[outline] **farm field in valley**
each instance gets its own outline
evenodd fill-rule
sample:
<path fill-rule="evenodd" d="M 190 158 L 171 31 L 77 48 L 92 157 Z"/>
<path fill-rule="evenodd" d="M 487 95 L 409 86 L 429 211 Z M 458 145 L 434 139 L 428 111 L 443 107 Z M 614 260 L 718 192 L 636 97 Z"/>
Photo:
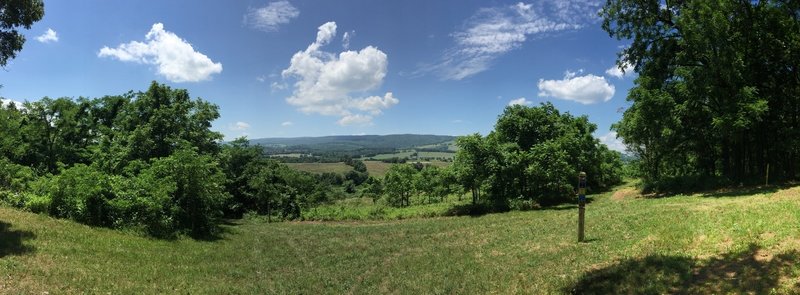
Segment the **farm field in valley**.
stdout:
<path fill-rule="evenodd" d="M 352 167 L 347 165 L 342 162 L 336 163 L 286 163 L 284 164 L 296 170 L 319 174 L 328 172 L 333 173 L 338 173 L 343 174 L 348 172 L 353 169 Z"/>

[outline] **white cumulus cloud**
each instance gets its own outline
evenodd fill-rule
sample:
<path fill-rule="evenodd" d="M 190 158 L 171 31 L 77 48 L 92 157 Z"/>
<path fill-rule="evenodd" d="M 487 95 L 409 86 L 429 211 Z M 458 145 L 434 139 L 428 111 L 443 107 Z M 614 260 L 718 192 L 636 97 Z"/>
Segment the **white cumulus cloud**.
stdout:
<path fill-rule="evenodd" d="M 527 100 L 525 97 L 520 97 L 520 98 L 512 100 L 508 103 L 508 106 L 521 105 L 525 106 L 528 105 L 532 104 L 532 101 Z"/>
<path fill-rule="evenodd" d="M 36 39 L 39 42 L 43 43 L 58 42 L 59 38 L 56 32 L 50 28 L 48 28 L 46 32 L 41 35 L 37 36 Z"/>
<path fill-rule="evenodd" d="M 630 76 L 634 73 L 634 69 L 633 65 L 627 62 L 625 62 L 622 67 L 619 66 L 615 64 L 615 65 L 605 71 L 605 73 L 609 76 L 615 77 L 620 79 L 626 76 Z"/>
<path fill-rule="evenodd" d="M 24 103 L 14 100 L 10 99 L 0 98 L 0 107 L 7 107 L 11 104 L 13 103 L 17 109 L 24 109 L 23 104 Z"/>
<path fill-rule="evenodd" d="M 219 74 L 222 70 L 222 64 L 214 62 L 204 54 L 196 51 L 190 43 L 171 32 L 164 30 L 163 24 L 157 22 L 146 35 L 146 42 L 132 41 L 125 44 L 121 44 L 115 48 L 104 47 L 98 52 L 98 57 L 106 57 L 115 58 L 124 62 L 132 62 L 144 64 L 157 65 L 158 73 L 173 82 L 196 82 L 209 80 L 213 74 Z"/>
<path fill-rule="evenodd" d="M 258 8 L 250 8 L 244 18 L 244 22 L 248 25 L 256 29 L 269 32 L 276 31 L 280 25 L 289 23 L 293 19 L 299 17 L 300 11 L 287 1 L 278 1 L 276 2 L 272 2 L 264 7 Z"/>
<path fill-rule="evenodd" d="M 618 138 L 618 134 L 614 131 L 611 131 L 606 134 L 598 137 L 599 141 L 604 144 L 610 149 L 624 153 L 626 153 L 626 148 L 622 140 Z"/>
<path fill-rule="evenodd" d="M 467 21 L 465 29 L 451 34 L 455 42 L 455 46 L 447 50 L 439 62 L 431 66 L 424 67 L 421 72 L 436 72 L 445 80 L 460 80 L 484 71 L 490 67 L 494 60 L 510 51 L 521 47 L 525 41 L 544 38 L 554 33 L 580 29 L 585 26 L 598 22 L 597 12 L 602 6 L 605 1 L 597 0 L 553 0 L 527 4 L 520 2 L 514 5 L 508 5 L 481 9 Z"/>
<path fill-rule="evenodd" d="M 389 91 L 382 96 L 362 97 L 366 92 L 376 89 L 382 84 L 387 72 L 388 58 L 385 53 L 373 46 L 368 46 L 358 51 L 346 51 L 336 54 L 319 50 L 335 37 L 337 28 L 336 22 L 329 22 L 319 26 L 316 40 L 305 49 L 294 54 L 287 69 L 283 70 L 282 74 L 285 79 L 295 78 L 293 93 L 286 99 L 288 103 L 299 108 L 301 112 L 342 117 L 338 122 L 340 125 L 369 124 L 374 117 L 400 102 Z"/>
<path fill-rule="evenodd" d="M 615 92 L 615 87 L 609 84 L 604 77 L 597 76 L 590 74 L 583 76 L 577 76 L 576 73 L 567 71 L 563 80 L 548 80 L 540 79 L 538 83 L 539 93 L 539 97 L 551 97 L 578 102 L 582 104 L 590 104 L 607 101 L 611 99 Z"/>
<path fill-rule="evenodd" d="M 229 129 L 233 131 L 243 131 L 248 129 L 251 127 L 249 123 L 239 121 L 229 125 Z"/>

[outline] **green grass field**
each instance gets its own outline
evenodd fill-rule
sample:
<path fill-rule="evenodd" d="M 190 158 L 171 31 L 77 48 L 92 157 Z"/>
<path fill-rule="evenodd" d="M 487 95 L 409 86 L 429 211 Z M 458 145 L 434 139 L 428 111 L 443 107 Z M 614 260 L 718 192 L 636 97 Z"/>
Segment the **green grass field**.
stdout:
<path fill-rule="evenodd" d="M 289 158 L 299 158 L 305 155 L 309 156 L 308 154 L 294 153 L 290 153 L 286 154 L 278 154 L 268 155 L 271 157 L 282 158 L 280 157 Z"/>
<path fill-rule="evenodd" d="M 683 293 L 688 294 L 779 294 L 800 293 L 800 187 L 756 189 L 651 199 L 638 198 L 635 191 L 627 186 L 616 192 L 595 196 L 587 208 L 587 243 L 576 243 L 576 209 L 571 204 L 543 210 L 474 216 L 359 222 L 300 222 L 268 223 L 259 219 L 245 219 L 224 226 L 226 233 L 217 241 L 182 239 L 171 241 L 154 240 L 128 233 L 91 227 L 7 208 L 0 208 L 0 293 L 144 293 L 239 294 L 244 293 L 291 294 L 441 294 L 509 293 L 532 294 L 570 293 L 627 294 Z"/>
<path fill-rule="evenodd" d="M 394 165 L 390 163 L 386 163 L 379 161 L 363 161 L 367 168 L 367 171 L 371 177 L 383 178 L 386 173 L 391 166 L 392 165 Z"/>
<path fill-rule="evenodd" d="M 379 154 L 372 157 L 369 159 L 382 160 L 394 158 L 410 158 L 414 151 L 403 151 L 394 153 L 386 154 Z"/>
<path fill-rule="evenodd" d="M 348 172 L 353 169 L 352 167 L 347 165 L 342 162 L 336 163 L 284 163 L 289 167 L 297 170 L 302 171 L 319 174 L 327 172 L 337 173 L 344 174 Z"/>

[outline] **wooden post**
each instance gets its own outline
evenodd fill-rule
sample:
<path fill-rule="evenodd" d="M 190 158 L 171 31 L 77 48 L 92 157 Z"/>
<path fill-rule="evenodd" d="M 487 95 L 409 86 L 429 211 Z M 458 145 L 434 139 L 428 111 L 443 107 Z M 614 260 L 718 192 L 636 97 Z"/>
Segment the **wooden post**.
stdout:
<path fill-rule="evenodd" d="M 579 211 L 578 218 L 578 242 L 583 242 L 585 239 L 584 231 L 585 223 L 585 205 L 586 197 L 585 199 L 586 187 L 586 173 L 581 171 L 579 175 L 578 190 L 578 207 Z"/>

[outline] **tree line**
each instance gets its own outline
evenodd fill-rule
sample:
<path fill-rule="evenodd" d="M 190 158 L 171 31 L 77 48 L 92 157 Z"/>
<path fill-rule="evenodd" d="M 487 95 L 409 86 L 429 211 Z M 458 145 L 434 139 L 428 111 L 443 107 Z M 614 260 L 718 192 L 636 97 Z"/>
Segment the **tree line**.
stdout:
<path fill-rule="evenodd" d="M 608 2 L 600 14 L 604 18 L 603 29 L 617 39 L 630 40 L 631 44 L 620 52 L 619 66 L 631 66 L 639 75 L 627 98 L 632 103 L 614 128 L 628 147 L 639 159 L 639 172 L 650 189 L 669 190 L 719 184 L 765 182 L 767 175 L 774 180 L 797 180 L 800 157 L 800 0 L 763 0 L 681 1 L 619 0 Z"/>
<path fill-rule="evenodd" d="M 175 89 L 153 82 L 147 91 L 93 99 L 45 98 L 17 106 L 13 103 L 0 109 L 0 189 L 0 199 L 16 206 L 97 226 L 138 228 L 154 236 L 170 237 L 180 234 L 202 237 L 214 234 L 217 222 L 223 217 L 239 217 L 249 211 L 286 218 L 297 218 L 306 202 L 321 202 L 332 195 L 330 186 L 313 175 L 293 170 L 268 158 L 259 146 L 250 146 L 244 138 L 227 144 L 221 144 L 222 134 L 210 130 L 212 121 L 219 117 L 218 107 L 201 99 L 191 99 L 186 90 Z"/>

